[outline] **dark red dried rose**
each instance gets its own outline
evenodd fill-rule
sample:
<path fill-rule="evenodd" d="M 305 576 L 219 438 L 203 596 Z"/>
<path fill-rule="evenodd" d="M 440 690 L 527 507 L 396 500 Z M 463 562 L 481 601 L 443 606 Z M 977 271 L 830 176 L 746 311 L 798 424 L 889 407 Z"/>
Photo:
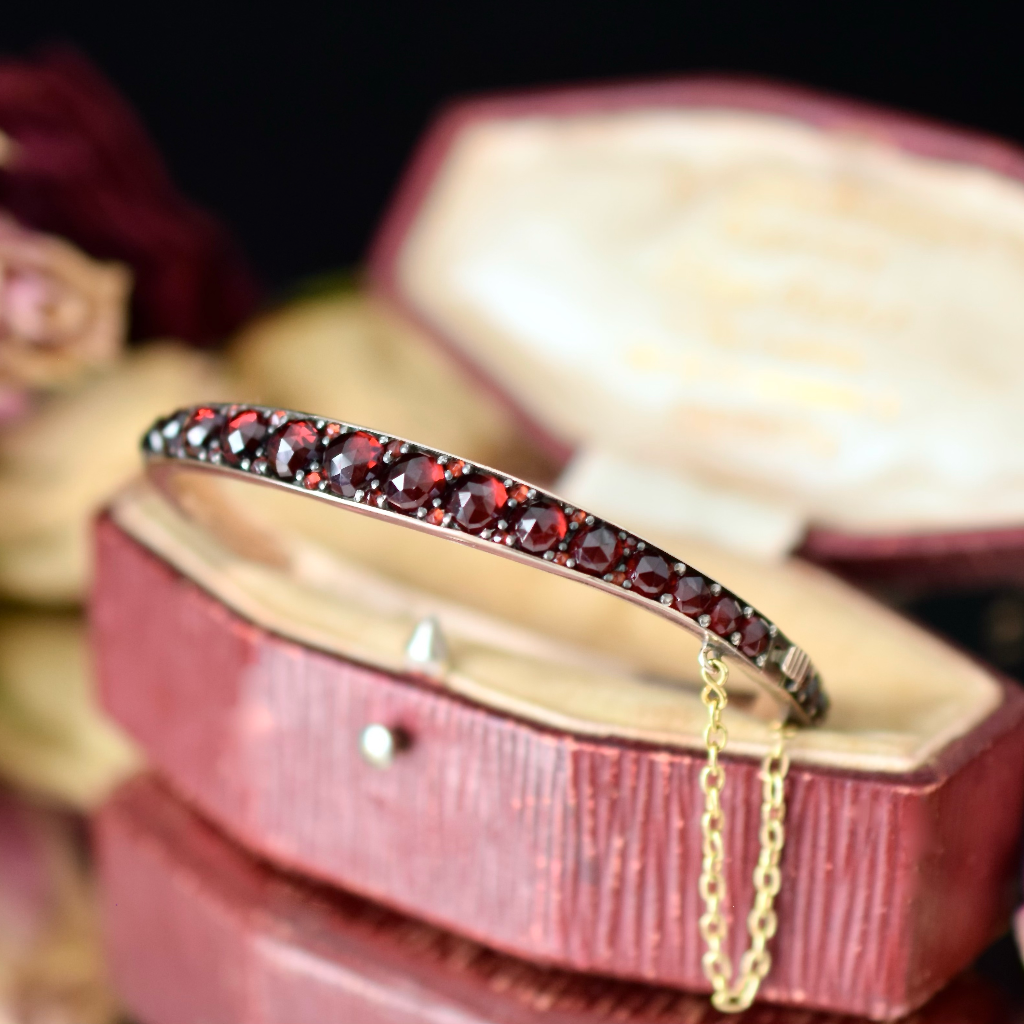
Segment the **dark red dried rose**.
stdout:
<path fill-rule="evenodd" d="M 254 282 L 227 231 L 208 214 L 185 199 L 173 185 L 152 142 L 129 106 L 86 59 L 69 48 L 50 49 L 34 60 L 0 60 L 0 205 L 28 227 L 65 238 L 96 259 L 124 261 L 133 270 L 132 337 L 173 336 L 201 344 L 221 340 L 253 312 L 258 295 Z"/>

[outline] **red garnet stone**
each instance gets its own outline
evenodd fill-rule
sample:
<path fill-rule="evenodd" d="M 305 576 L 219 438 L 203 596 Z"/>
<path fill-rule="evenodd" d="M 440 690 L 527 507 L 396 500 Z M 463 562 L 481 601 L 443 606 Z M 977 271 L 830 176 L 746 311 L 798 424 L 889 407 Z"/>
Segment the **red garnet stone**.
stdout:
<path fill-rule="evenodd" d="M 575 559 L 577 567 L 582 571 L 594 575 L 602 575 L 610 571 L 620 560 L 622 553 L 622 543 L 617 531 L 610 527 L 602 524 L 580 532 L 574 538 L 570 546 L 570 554 Z"/>
<path fill-rule="evenodd" d="M 186 421 L 182 430 L 186 451 L 192 455 L 197 455 L 206 445 L 211 436 L 223 426 L 224 418 L 220 412 L 208 407 L 202 407 L 193 411 Z"/>
<path fill-rule="evenodd" d="M 221 450 L 223 458 L 232 465 L 237 465 L 244 460 L 254 458 L 261 446 L 268 431 L 267 421 L 262 414 L 254 410 L 245 410 L 235 414 L 224 424 L 221 434 Z"/>
<path fill-rule="evenodd" d="M 272 437 L 267 447 L 267 455 L 270 465 L 277 476 L 286 479 L 293 479 L 297 472 L 306 470 L 313 458 L 318 440 L 318 432 L 313 423 L 305 420 L 296 420 L 283 425 Z"/>
<path fill-rule="evenodd" d="M 658 597 L 667 587 L 672 575 L 672 568 L 665 557 L 655 552 L 638 552 L 627 562 L 626 573 L 634 591 L 648 597 Z"/>
<path fill-rule="evenodd" d="M 481 474 L 472 474 L 459 483 L 458 487 L 451 493 L 446 507 L 456 523 L 464 530 L 473 533 L 486 529 L 495 523 L 507 500 L 507 491 L 501 482 L 494 477 Z"/>
<path fill-rule="evenodd" d="M 714 596 L 706 579 L 699 574 L 687 572 L 677 580 L 671 592 L 673 608 L 692 618 L 696 618 L 705 613 Z"/>
<path fill-rule="evenodd" d="M 751 658 L 757 658 L 768 648 L 770 641 L 769 625 L 766 621 L 758 616 L 752 616 L 742 620 L 737 628 L 741 637 L 738 647 L 741 653 Z"/>
<path fill-rule="evenodd" d="M 722 594 L 715 602 L 709 613 L 710 617 L 709 628 L 718 635 L 728 637 L 736 632 L 743 617 L 742 608 L 734 598 L 726 594 Z"/>
<path fill-rule="evenodd" d="M 562 542 L 566 534 L 568 525 L 564 512 L 557 506 L 545 503 L 539 503 L 523 509 L 518 513 L 512 527 L 512 531 L 522 549 L 533 554 L 541 554 L 555 547 Z"/>
<path fill-rule="evenodd" d="M 342 497 L 352 498 L 358 490 L 363 489 L 366 481 L 378 467 L 383 448 L 378 438 L 364 431 L 357 431 L 343 437 L 326 449 L 324 457 L 324 465 L 331 490 Z"/>
<path fill-rule="evenodd" d="M 423 454 L 411 454 L 401 459 L 392 466 L 384 486 L 384 493 L 391 507 L 402 512 L 412 512 L 429 504 L 443 493 L 446 484 L 443 467 L 432 458 Z"/>

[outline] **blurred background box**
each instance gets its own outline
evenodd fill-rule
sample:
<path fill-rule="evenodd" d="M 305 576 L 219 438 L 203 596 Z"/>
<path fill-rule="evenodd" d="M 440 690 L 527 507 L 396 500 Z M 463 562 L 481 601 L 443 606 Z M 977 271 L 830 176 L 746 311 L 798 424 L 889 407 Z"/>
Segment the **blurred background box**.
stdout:
<path fill-rule="evenodd" d="M 374 243 L 370 277 L 377 290 L 520 415 L 524 427 L 569 468 L 561 489 L 582 505 L 599 503 L 638 529 L 663 527 L 771 558 L 792 550 L 857 580 L 919 592 L 1020 581 L 1024 567 L 1024 470 L 1019 460 L 1017 402 L 1024 380 L 1017 338 L 1023 319 L 1018 252 L 1024 228 L 1024 153 L 1003 142 L 879 108 L 769 83 L 709 78 L 533 92 L 455 104 L 435 122 L 415 155 Z"/>

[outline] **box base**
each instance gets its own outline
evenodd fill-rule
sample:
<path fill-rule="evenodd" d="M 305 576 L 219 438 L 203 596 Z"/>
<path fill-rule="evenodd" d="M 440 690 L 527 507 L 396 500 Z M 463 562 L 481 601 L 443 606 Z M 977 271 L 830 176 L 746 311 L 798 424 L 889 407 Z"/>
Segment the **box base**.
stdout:
<path fill-rule="evenodd" d="M 95 827 L 109 958 L 116 988 L 132 1013 L 144 1024 L 214 1021 L 218 1024 L 323 1024 L 327 1021 L 353 1021 L 362 1024 L 486 1024 L 699 1024 L 720 1019 L 705 997 L 540 967 L 509 958 L 345 894 L 285 877 L 243 853 L 192 812 L 152 776 L 127 784 L 99 813 Z M 983 979 L 965 975 L 914 1017 L 916 1024 L 1009 1024 L 1013 1017 L 997 992 Z M 758 1006 L 735 1019 L 746 1024 L 838 1024 L 854 1020 Z"/>
<path fill-rule="evenodd" d="M 702 752 L 580 736 L 491 711 L 435 686 L 356 663 L 295 643 L 241 618 L 107 521 L 101 522 L 94 623 L 101 692 L 107 709 L 140 743 L 151 763 L 178 792 L 249 850 L 289 871 L 344 889 L 517 957 L 585 972 L 700 992 L 708 989 L 701 967 L 699 875 Z M 1006 927 L 1012 907 L 1024 782 L 1024 694 L 1008 685 L 996 711 L 918 770 L 899 774 L 865 773 L 795 763 L 788 778 L 788 831 L 772 969 L 762 993 L 770 1001 L 891 1021 L 921 1006 L 969 964 Z M 745 938 L 742 921 L 751 901 L 761 789 L 756 761 L 731 757 L 725 794 L 727 888 L 733 900 L 729 955 L 738 960 Z M 369 766 L 359 753 L 359 732 L 372 721 L 400 727 L 412 743 L 386 772 Z"/>

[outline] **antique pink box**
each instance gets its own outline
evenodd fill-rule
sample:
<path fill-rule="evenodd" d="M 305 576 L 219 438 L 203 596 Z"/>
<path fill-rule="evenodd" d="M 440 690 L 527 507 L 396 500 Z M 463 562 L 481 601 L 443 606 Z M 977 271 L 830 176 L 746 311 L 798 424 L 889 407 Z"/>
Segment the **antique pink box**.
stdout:
<path fill-rule="evenodd" d="M 916 587 L 1019 578 L 1024 562 L 1024 515 L 1014 423 L 1024 241 L 1024 156 L 1000 143 L 844 101 L 765 84 L 705 79 L 528 94 L 456 104 L 431 127 L 382 226 L 369 267 L 374 295 L 446 352 L 452 370 L 515 411 L 521 437 L 563 468 L 554 489 L 711 569 L 776 616 L 822 667 L 834 704 L 830 723 L 795 737 L 774 966 L 761 991 L 768 1001 L 890 1020 L 925 1004 L 1007 926 L 1015 889 L 1024 792 L 1024 698 L 1015 686 L 837 578 L 837 574 Z M 143 483 L 118 496 L 98 526 L 93 625 L 102 698 L 172 791 L 257 857 L 514 956 L 557 968 L 705 992 L 698 928 L 703 715 L 690 666 L 645 620 L 494 557 L 415 549 L 403 530 L 373 529 L 316 503 L 224 490 L 236 511 L 198 523 Z M 758 762 L 768 730 L 739 706 L 729 712 L 726 852 L 734 955 L 741 950 L 757 845 Z M 402 646 L 422 616 L 435 614 L 450 637 L 453 669 L 441 680 L 409 671 Z M 384 772 L 360 756 L 359 735 L 379 723 L 408 739 Z"/>

